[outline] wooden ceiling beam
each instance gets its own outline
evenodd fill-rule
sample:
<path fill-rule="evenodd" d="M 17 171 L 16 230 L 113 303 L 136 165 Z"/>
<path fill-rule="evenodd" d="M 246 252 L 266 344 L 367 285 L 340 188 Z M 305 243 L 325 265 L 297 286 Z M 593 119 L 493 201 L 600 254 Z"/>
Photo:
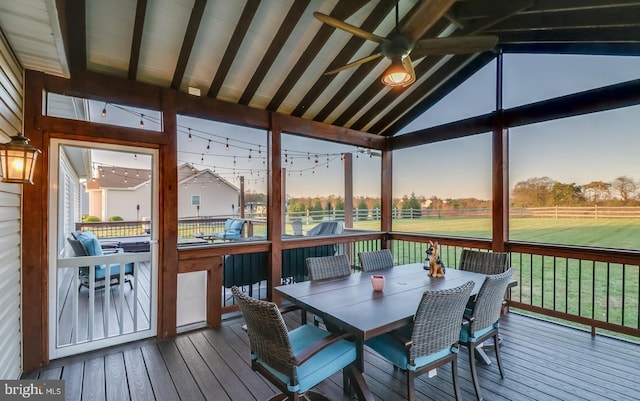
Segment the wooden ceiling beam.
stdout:
<path fill-rule="evenodd" d="M 399 31 L 413 40 L 418 40 L 424 36 L 424 34 L 440 20 L 456 1 L 457 0 L 429 0 L 427 1 L 421 1 L 414 7 L 400 26 Z"/>
<path fill-rule="evenodd" d="M 128 74 L 127 75 L 129 80 L 136 80 L 139 62 L 142 38 L 142 34 L 143 32 L 147 6 L 147 0 L 137 0 L 132 41 L 130 53 Z"/>
<path fill-rule="evenodd" d="M 281 52 L 286 42 L 294 30 L 290 28 L 295 26 L 300 19 L 309 4 L 310 0 L 298 0 L 294 1 L 270 45 L 259 64 L 239 100 L 238 104 L 248 105 L 252 99 L 277 57 Z"/>
<path fill-rule="evenodd" d="M 500 47 L 504 53 L 553 54 L 604 55 L 618 56 L 622 55 L 627 56 L 640 56 L 640 43 L 630 43 L 626 42 L 618 43 L 587 43 L 583 42 L 579 43 L 551 42 L 545 43 L 528 43 L 502 44 Z"/>
<path fill-rule="evenodd" d="M 500 34 L 500 44 L 535 43 L 595 43 L 640 43 L 640 27 L 634 26 L 632 27 L 616 27 L 598 28 L 582 29 L 578 30 L 572 29 L 541 30 L 512 32 L 505 32 Z"/>
<path fill-rule="evenodd" d="M 184 75 L 193 47 L 204 12 L 208 0 L 195 0 L 185 34 L 178 59 L 171 85 L 171 89 L 180 89 L 180 88 Z"/>
<path fill-rule="evenodd" d="M 282 84 L 273 96 L 266 108 L 272 111 L 277 111 L 280 106 L 312 62 L 335 30 L 336 29 L 326 24 L 322 24 L 320 28 L 294 66 L 287 75 Z M 349 17 L 368 2 L 365 0 L 340 0 L 331 13 L 330 16 L 339 20 L 343 20 Z"/>
<path fill-rule="evenodd" d="M 86 70 L 87 66 L 86 31 L 86 5 L 85 0 L 66 0 L 64 3 L 65 10 L 68 46 L 66 50 L 68 58 L 69 69 L 72 76 Z"/>
<path fill-rule="evenodd" d="M 640 5 L 640 1 L 636 0 L 537 0 L 533 6 L 522 13 L 527 14 L 541 13 L 547 15 L 557 12 L 589 10 L 593 10 L 602 11 L 602 9 L 632 7 Z M 472 1 L 458 1 L 452 8 L 452 16 L 462 22 L 471 19 L 483 18 L 487 16 L 487 10 L 498 9 L 511 2 L 508 0 L 476 0 Z"/>
<path fill-rule="evenodd" d="M 566 11 L 550 13 L 521 14 L 512 16 L 511 18 L 493 26 L 487 32 L 499 34 L 503 32 L 537 30 L 574 29 L 582 29 L 630 26 L 640 26 L 640 6 L 632 9 L 628 7 L 624 8 L 591 9 Z"/>
<path fill-rule="evenodd" d="M 234 32 L 227 46 L 220 64 L 209 88 L 207 96 L 215 98 L 218 94 L 236 56 L 244 38 L 252 22 L 260 2 L 259 0 L 247 0 L 239 21 L 236 25 Z"/>

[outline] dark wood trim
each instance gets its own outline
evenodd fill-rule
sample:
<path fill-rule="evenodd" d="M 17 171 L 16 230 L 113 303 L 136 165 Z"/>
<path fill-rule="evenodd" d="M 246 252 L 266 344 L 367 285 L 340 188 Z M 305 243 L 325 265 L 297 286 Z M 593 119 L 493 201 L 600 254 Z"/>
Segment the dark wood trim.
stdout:
<path fill-rule="evenodd" d="M 46 74 L 44 80 L 43 89 L 48 92 L 52 92 L 69 96 L 73 96 L 106 102 L 116 103 L 124 105 L 145 108 L 155 110 L 161 110 L 161 98 L 162 88 L 153 85 L 110 76 L 104 74 L 88 71 L 76 74 L 72 79 L 67 79 Z"/>
<path fill-rule="evenodd" d="M 45 74 L 43 88 L 46 91 L 95 100 L 157 110 L 161 110 L 163 89 L 155 86 L 87 71 L 70 80 Z M 197 97 L 175 90 L 164 91 L 166 93 L 175 92 L 176 100 L 176 113 L 231 124 L 264 129 L 270 129 L 271 120 L 270 112 L 206 97 Z M 276 114 L 284 132 L 374 149 L 382 149 L 385 144 L 385 139 L 368 133 L 282 114 Z M 60 130 L 64 129 L 68 132 L 78 132 L 90 126 L 79 128 L 72 127 L 79 121 L 63 122 L 61 118 L 47 123 L 48 124 L 59 124 Z M 117 128 L 123 132 L 130 132 L 133 137 L 140 136 L 134 134 L 140 130 L 124 128 Z M 150 141 L 154 143 L 167 143 L 168 139 Z M 101 128 L 109 135 L 110 128 Z"/>
<path fill-rule="evenodd" d="M 313 138 L 379 150 L 383 149 L 386 144 L 386 139 L 379 136 L 347 128 L 309 120 L 277 113 L 274 113 L 281 125 L 283 133 L 297 134 Z"/>
<path fill-rule="evenodd" d="M 218 327 L 221 325 L 222 317 L 222 306 L 220 302 L 222 298 L 223 272 L 223 258 L 219 257 L 207 271 L 207 325 L 210 327 Z"/>
<path fill-rule="evenodd" d="M 353 153 L 346 153 L 341 157 L 343 158 L 344 178 L 344 208 L 345 212 L 344 217 L 344 222 L 345 228 L 353 228 L 353 208 L 354 204 L 353 199 L 353 185 L 354 181 L 353 172 Z"/>
<path fill-rule="evenodd" d="M 174 73 L 172 80 L 171 87 L 173 89 L 179 89 L 181 85 L 184 75 L 191 53 L 204 11 L 207 1 L 208 0 L 195 0 L 187 27 Z"/>
<path fill-rule="evenodd" d="M 156 190 L 159 197 L 159 215 L 156 220 L 158 224 L 159 245 L 158 249 L 159 261 L 158 265 L 159 283 L 158 310 L 158 338 L 164 338 L 176 336 L 177 275 L 178 271 L 178 254 L 176 245 L 178 241 L 178 228 L 176 223 L 178 219 L 177 160 L 177 115 L 176 92 L 166 88 L 162 94 L 163 127 L 169 140 L 168 144 L 160 148 L 159 173 L 159 186 Z"/>
<path fill-rule="evenodd" d="M 504 115 L 504 122 L 506 126 L 513 127 L 580 115 L 636 105 L 640 104 L 640 79 L 638 79 L 595 89 L 576 93 L 505 110 Z"/>
<path fill-rule="evenodd" d="M 248 0 L 245 4 L 240 18 L 228 43 L 221 61 L 209 88 L 207 96 L 216 98 L 236 56 L 244 38 L 253 19 L 260 3 L 260 0 Z"/>
<path fill-rule="evenodd" d="M 30 139 L 30 144 L 43 150 L 35 167 L 34 185 L 22 185 L 22 221 L 21 232 L 23 240 L 21 251 L 22 275 L 21 279 L 22 309 L 22 329 L 23 371 L 29 371 L 48 364 L 48 259 L 47 236 L 48 224 L 42 224 L 47 221 L 49 203 L 48 190 L 48 175 L 49 151 L 47 135 L 36 127 L 37 116 L 42 113 L 42 88 L 44 73 L 25 71 L 24 113 L 24 135 Z"/>
<path fill-rule="evenodd" d="M 436 234 L 418 234 L 406 233 L 392 232 L 388 234 L 390 240 L 409 241 L 419 243 L 426 243 L 430 240 L 451 246 L 490 250 L 492 246 L 491 240 L 486 239 L 459 237 L 454 237 Z"/>
<path fill-rule="evenodd" d="M 191 248 L 178 249 L 179 273 L 195 271 L 206 270 L 207 266 L 199 266 L 199 264 L 204 264 L 206 260 L 227 255 L 232 255 L 259 252 L 269 252 L 271 249 L 271 243 L 266 241 L 264 242 L 238 243 L 229 243 L 217 244 L 209 246 L 199 246 Z"/>
<path fill-rule="evenodd" d="M 495 119 L 492 134 L 492 239 L 493 243 L 492 250 L 498 252 L 504 252 L 504 243 L 508 240 L 509 216 L 509 184 L 508 175 L 509 171 L 508 164 L 509 160 L 508 129 L 503 126 L 501 119 Z M 503 55 L 500 51 L 496 59 L 496 85 L 495 98 L 496 110 L 502 110 L 503 104 Z"/>
<path fill-rule="evenodd" d="M 281 148 L 282 136 L 282 125 L 278 115 L 272 113 L 271 129 L 268 135 L 268 160 L 269 170 L 268 174 L 267 209 L 267 239 L 271 241 L 271 252 L 268 266 L 267 281 L 268 285 L 267 294 L 267 298 L 279 304 L 281 301 L 279 297 L 273 293 L 273 289 L 276 283 L 280 283 L 282 270 L 282 236 L 283 228 L 281 224 L 283 214 L 282 184 L 283 180 L 282 173 Z"/>
<path fill-rule="evenodd" d="M 607 249 L 578 246 L 555 245 L 535 243 L 528 243 L 516 241 L 507 241 L 504 248 L 509 252 L 565 258 L 594 261 L 599 262 L 637 265 L 640 258 L 640 251 L 632 250 Z"/>
<path fill-rule="evenodd" d="M 128 73 L 127 75 L 129 80 L 135 81 L 137 77 L 137 72 L 139 61 L 142 37 L 147 6 L 147 0 L 137 0 L 136 6 L 136 10 L 130 55 Z"/>
<path fill-rule="evenodd" d="M 501 118 L 504 127 L 513 127 L 614 109 L 640 104 L 640 79 L 608 86 L 542 101 L 509 109 L 499 113 L 495 112 L 397 136 L 392 139 L 392 149 L 399 149 L 487 132 L 493 129 L 495 118 Z"/>
<path fill-rule="evenodd" d="M 196 97 L 182 92 L 178 92 L 178 113 L 184 115 L 232 124 L 234 124 L 256 128 L 269 129 L 270 125 L 270 114 L 268 111 L 256 109 L 243 105 L 225 102 L 214 98 L 202 97 Z"/>
<path fill-rule="evenodd" d="M 68 63 L 71 77 L 75 77 L 76 74 L 86 70 L 87 66 L 86 33 L 86 5 L 85 0 L 65 0 L 66 13 L 67 43 L 66 53 L 68 57 Z"/>
<path fill-rule="evenodd" d="M 381 157 L 381 224 L 381 231 L 386 232 L 392 231 L 392 223 L 393 217 L 392 213 L 393 205 L 393 187 L 392 183 L 393 177 L 393 151 L 383 151 Z M 389 244 L 387 242 L 383 248 L 389 248 Z"/>
<path fill-rule="evenodd" d="M 161 145 L 166 145 L 169 141 L 168 136 L 163 133 L 135 128 L 121 127 L 117 126 L 84 121 L 45 116 L 37 116 L 37 128 L 43 131 L 65 133 L 65 138 L 68 135 L 75 135 L 90 139 L 97 142 L 106 142 L 121 141 L 132 146 L 147 146 L 151 144 Z"/>
<path fill-rule="evenodd" d="M 504 244 L 508 237 L 509 212 L 508 193 L 508 129 L 496 126 L 492 134 L 492 237 L 493 243 L 492 247 L 493 251 L 500 252 L 504 252 Z"/>

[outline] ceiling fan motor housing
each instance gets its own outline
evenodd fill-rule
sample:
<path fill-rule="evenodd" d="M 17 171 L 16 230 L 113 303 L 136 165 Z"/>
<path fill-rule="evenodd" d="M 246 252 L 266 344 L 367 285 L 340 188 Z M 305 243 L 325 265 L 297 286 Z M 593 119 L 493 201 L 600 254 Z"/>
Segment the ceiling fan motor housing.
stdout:
<path fill-rule="evenodd" d="M 381 50 L 383 54 L 387 57 L 391 59 L 402 59 L 409 55 L 413 47 L 413 42 L 408 38 L 404 35 L 400 33 L 394 32 L 387 37 L 381 44 Z"/>

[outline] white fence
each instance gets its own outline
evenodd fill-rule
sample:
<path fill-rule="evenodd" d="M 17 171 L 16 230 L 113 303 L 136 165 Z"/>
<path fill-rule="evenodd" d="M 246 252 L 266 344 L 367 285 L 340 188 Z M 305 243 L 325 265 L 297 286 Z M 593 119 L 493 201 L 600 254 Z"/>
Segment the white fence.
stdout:
<path fill-rule="evenodd" d="M 557 207 L 511 207 L 508 214 L 512 217 L 569 218 L 640 218 L 640 207 L 603 207 L 599 206 L 577 207 Z M 491 208 L 463 208 L 441 209 L 424 208 L 420 209 L 393 209 L 393 219 L 438 218 L 458 218 L 491 217 Z M 301 212 L 288 212 L 287 217 L 289 222 L 298 219 L 307 224 L 326 219 L 344 220 L 344 210 L 330 210 L 312 211 L 308 210 Z M 380 220 L 380 209 L 354 209 L 353 213 L 354 221 L 375 220 Z"/>

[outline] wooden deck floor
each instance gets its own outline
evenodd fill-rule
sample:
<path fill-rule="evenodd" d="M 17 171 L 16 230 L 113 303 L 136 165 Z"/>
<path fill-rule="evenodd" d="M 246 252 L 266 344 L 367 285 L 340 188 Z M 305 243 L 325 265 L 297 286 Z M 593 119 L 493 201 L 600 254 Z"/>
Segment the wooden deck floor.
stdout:
<path fill-rule="evenodd" d="M 242 319 L 226 320 L 220 329 L 204 329 L 183 334 L 174 339 L 161 341 L 149 340 L 53 361 L 47 368 L 25 374 L 22 378 L 65 379 L 67 400 L 203 400 L 222 401 L 265 400 L 275 393 L 274 388 L 250 369 L 248 339 L 241 329 Z M 592 339 L 589 333 L 511 313 L 502 320 L 501 329 L 504 343 L 501 349 L 506 377 L 501 381 L 495 362 L 488 366 L 479 366 L 479 375 L 485 400 L 616 400 L 640 400 L 640 387 L 635 379 L 640 369 L 640 345 L 600 336 Z M 365 379 L 377 400 L 405 400 L 405 376 L 375 354 L 366 351 Z M 439 369 L 435 378 L 420 377 L 416 384 L 418 400 L 452 400 L 450 371 L 448 367 Z M 459 372 L 463 399 L 475 399 L 469 371 L 467 351 L 460 351 Z M 333 400 L 343 400 L 341 375 L 337 374 L 321 384 L 316 388 Z M 298 314 L 289 314 L 288 324 L 295 325 Z"/>

